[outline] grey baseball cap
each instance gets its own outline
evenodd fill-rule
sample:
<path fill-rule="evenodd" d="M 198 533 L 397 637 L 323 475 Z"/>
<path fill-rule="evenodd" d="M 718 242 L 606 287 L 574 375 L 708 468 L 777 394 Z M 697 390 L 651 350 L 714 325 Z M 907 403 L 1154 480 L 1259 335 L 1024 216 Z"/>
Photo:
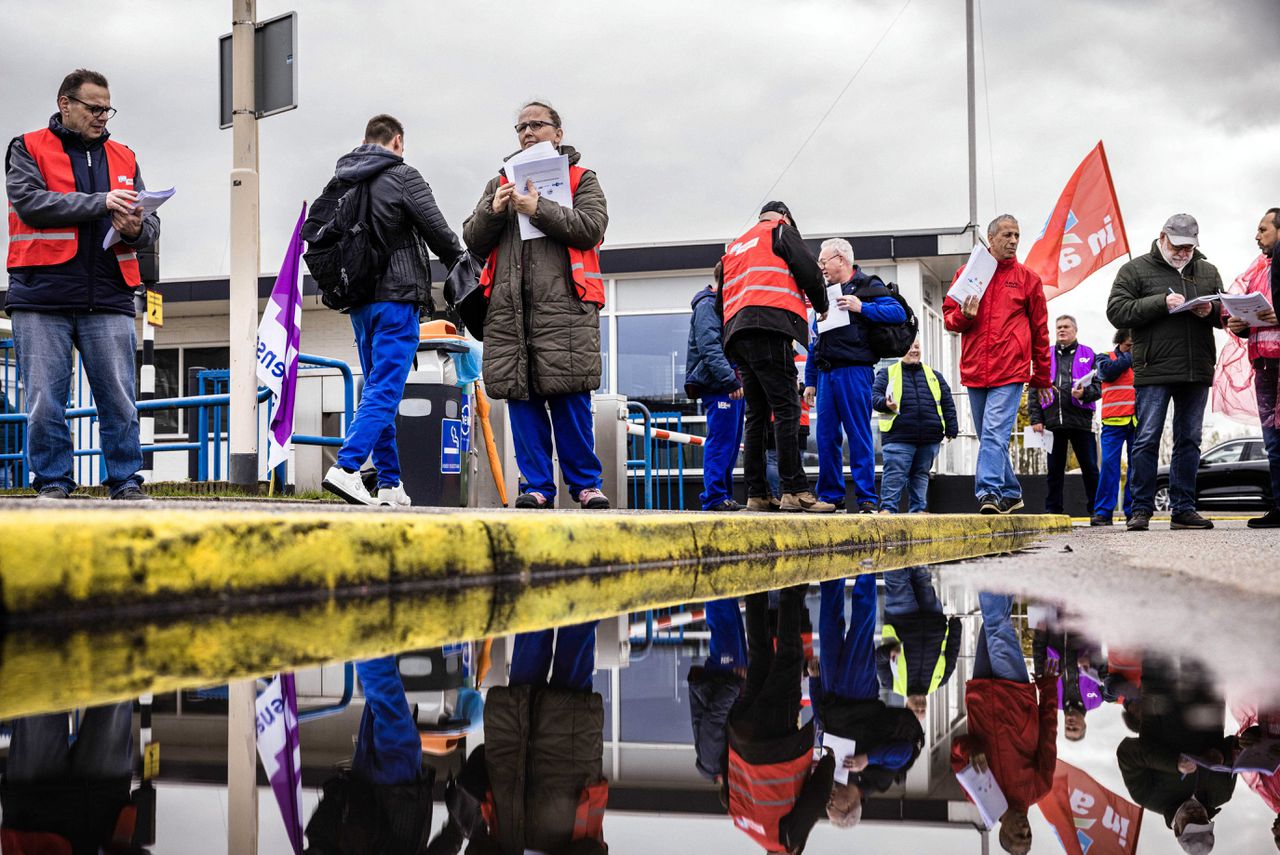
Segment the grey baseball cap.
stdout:
<path fill-rule="evenodd" d="M 1195 218 L 1189 214 L 1181 213 L 1170 216 L 1163 226 L 1162 231 L 1172 244 L 1183 246 L 1198 246 L 1198 224 Z"/>
<path fill-rule="evenodd" d="M 1207 855 L 1212 852 L 1215 844 L 1214 825 L 1211 821 L 1205 824 L 1188 823 L 1177 838 L 1179 844 L 1183 851 L 1192 855 Z"/>

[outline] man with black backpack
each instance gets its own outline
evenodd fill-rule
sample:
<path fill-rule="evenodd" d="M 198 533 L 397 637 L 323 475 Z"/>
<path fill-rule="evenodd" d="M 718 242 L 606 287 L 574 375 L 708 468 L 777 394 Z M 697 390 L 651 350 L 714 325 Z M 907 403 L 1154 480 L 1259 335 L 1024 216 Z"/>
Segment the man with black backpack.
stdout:
<path fill-rule="evenodd" d="M 305 257 L 327 306 L 350 314 L 364 381 L 360 404 L 332 468 L 327 472 L 321 486 L 350 503 L 369 505 L 410 505 L 401 483 L 394 421 L 419 340 L 419 313 L 432 310 L 430 269 L 423 243 L 449 268 L 463 252 L 462 246 L 437 207 L 431 189 L 417 170 L 404 162 L 404 127 L 396 118 L 382 113 L 369 120 L 362 145 L 338 159 L 334 178 L 328 183 L 306 221 L 303 234 L 310 247 Z M 377 497 L 372 496 L 363 484 L 359 470 L 371 453 L 377 472 Z"/>
<path fill-rule="evenodd" d="M 822 242 L 818 262 L 829 286 L 840 286 L 840 293 L 830 311 L 848 311 L 848 323 L 821 332 L 811 345 L 805 372 L 805 399 L 817 403 L 816 436 L 819 460 L 818 499 L 840 507 L 845 504 L 846 488 L 843 474 L 842 427 L 849 440 L 850 473 L 855 484 L 856 506 L 849 512 L 876 513 L 878 503 L 875 482 L 875 458 L 871 422 L 874 365 L 888 352 L 883 330 L 907 324 L 912 320 L 903 304 L 878 277 L 865 275 L 854 262 L 853 249 L 847 240 L 836 238 Z M 882 335 L 872 338 L 878 326 Z M 902 352 L 911 346 L 909 339 Z"/>

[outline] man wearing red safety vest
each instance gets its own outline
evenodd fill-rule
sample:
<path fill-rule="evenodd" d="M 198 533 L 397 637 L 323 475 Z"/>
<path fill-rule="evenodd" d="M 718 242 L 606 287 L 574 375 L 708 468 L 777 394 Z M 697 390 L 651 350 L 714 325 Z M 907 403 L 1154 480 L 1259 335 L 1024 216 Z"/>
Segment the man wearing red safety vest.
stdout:
<path fill-rule="evenodd" d="M 832 513 L 836 506 L 818 500 L 809 488 L 797 442 L 801 409 L 792 342 L 807 346 L 809 337 L 805 295 L 818 313 L 825 315 L 828 305 L 824 282 L 816 260 L 796 228 L 786 204 L 772 201 L 763 207 L 758 223 L 729 245 L 723 259 L 724 283 L 715 300 L 724 320 L 725 351 L 741 372 L 747 410 L 745 431 L 744 470 L 749 510 L 772 510 L 766 476 L 766 442 L 772 416 L 782 492 L 781 510 Z"/>
<path fill-rule="evenodd" d="M 109 138 L 105 124 L 115 114 L 105 76 L 82 68 L 68 75 L 58 90 L 57 111 L 46 127 L 17 137 L 10 143 L 5 161 L 9 241 L 7 259 L 9 282 L 5 310 L 11 317 L 28 418 L 27 455 L 34 486 L 42 499 L 65 499 L 75 488 L 72 438 L 64 416 L 73 369 L 73 348 L 78 351 L 97 407 L 106 482 L 112 499 L 148 499 L 140 488 L 143 462 L 135 397 L 135 351 L 134 290 L 141 282 L 136 250 L 154 245 L 161 229 L 158 218 L 134 209 L 138 193 L 144 189 L 133 151 Z M 102 248 L 112 228 L 121 238 L 108 249 Z"/>
<path fill-rule="evenodd" d="M 1101 457 L 1097 491 L 1090 525 L 1095 526 L 1112 525 L 1119 490 L 1121 454 L 1131 455 L 1136 429 L 1134 378 L 1132 364 L 1132 335 L 1128 329 L 1119 329 L 1114 336 L 1114 351 L 1097 356 L 1095 363 L 1101 386 L 1100 416 L 1102 421 L 1101 438 Z M 1127 523 L 1132 515 L 1133 506 L 1131 479 L 1125 478 L 1123 509 Z"/>

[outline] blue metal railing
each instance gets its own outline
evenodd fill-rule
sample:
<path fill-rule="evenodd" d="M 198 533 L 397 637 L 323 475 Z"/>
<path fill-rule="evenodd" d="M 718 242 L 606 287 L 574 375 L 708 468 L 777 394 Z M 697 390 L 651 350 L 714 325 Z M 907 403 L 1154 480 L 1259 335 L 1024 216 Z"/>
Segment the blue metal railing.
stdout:
<path fill-rule="evenodd" d="M 632 491 L 630 507 L 642 507 L 648 510 L 653 509 L 653 453 L 652 414 L 645 405 L 634 401 L 627 401 L 627 410 L 639 412 L 645 433 L 640 437 L 628 437 L 628 453 L 626 463 L 628 477 L 627 481 Z M 642 484 L 644 500 L 641 506 L 639 500 L 640 486 L 635 480 L 629 477 L 633 470 L 643 470 Z M 640 443 L 639 458 L 634 451 L 637 439 Z"/>
<path fill-rule="evenodd" d="M 683 444 L 656 438 L 654 431 L 655 426 L 683 433 L 683 422 L 681 413 L 652 413 L 643 403 L 627 401 L 628 409 L 638 414 L 630 420 L 643 424 L 644 432 L 642 436 L 629 436 L 628 441 L 627 468 L 629 477 L 632 472 L 643 472 L 643 478 L 628 478 L 631 492 L 630 506 L 648 509 L 684 509 Z"/>

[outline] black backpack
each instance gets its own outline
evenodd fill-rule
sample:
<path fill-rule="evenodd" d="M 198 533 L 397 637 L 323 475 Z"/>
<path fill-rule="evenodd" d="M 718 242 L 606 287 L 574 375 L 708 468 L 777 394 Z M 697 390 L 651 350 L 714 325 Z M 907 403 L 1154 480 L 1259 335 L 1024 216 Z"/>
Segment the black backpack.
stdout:
<path fill-rule="evenodd" d="M 386 262 L 373 230 L 369 181 L 352 183 L 338 182 L 334 179 L 315 202 L 304 226 L 303 236 L 309 245 L 304 257 L 311 275 L 316 280 L 324 306 L 343 312 L 372 300 L 376 283 Z"/>
<path fill-rule="evenodd" d="M 886 283 L 877 276 L 870 276 L 870 286 L 881 286 L 876 291 L 865 296 L 890 296 L 902 307 L 906 315 L 906 321 L 896 324 L 866 323 L 868 343 L 875 355 L 881 359 L 903 357 L 917 338 L 919 330 L 919 321 L 911 306 L 901 294 L 897 285 L 892 282 Z"/>

